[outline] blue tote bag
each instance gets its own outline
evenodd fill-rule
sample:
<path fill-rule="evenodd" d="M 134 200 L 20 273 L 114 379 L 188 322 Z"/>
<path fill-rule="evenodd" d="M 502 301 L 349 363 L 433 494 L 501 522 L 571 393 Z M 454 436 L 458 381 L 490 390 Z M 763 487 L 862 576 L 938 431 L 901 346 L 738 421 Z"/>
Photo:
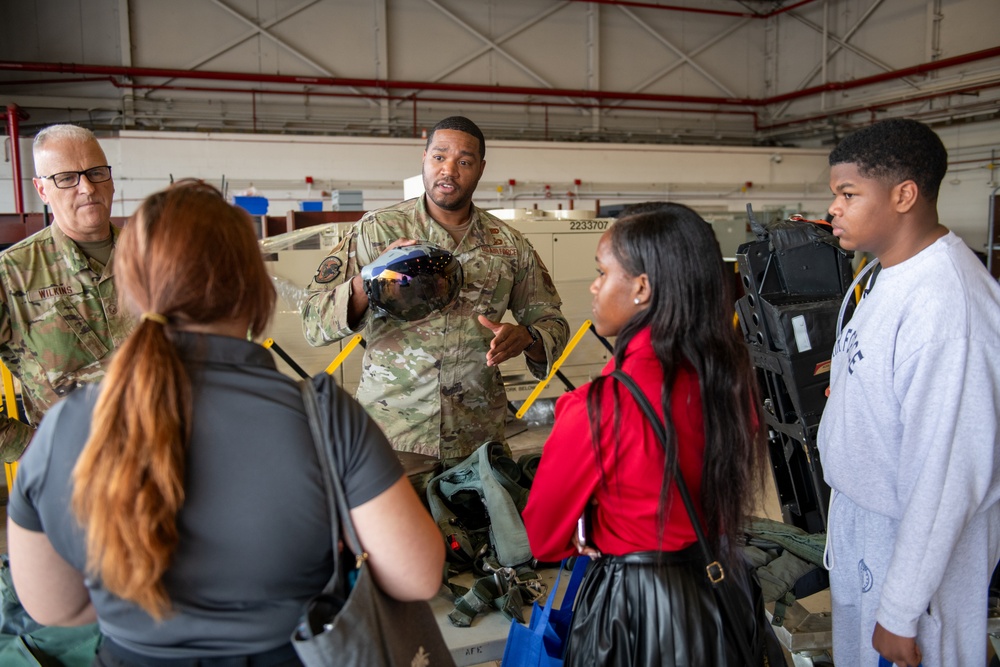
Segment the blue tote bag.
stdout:
<path fill-rule="evenodd" d="M 887 659 L 880 655 L 878 663 L 878 667 L 894 667 L 894 664 Z M 917 667 L 922 667 L 922 664 Z"/>
<path fill-rule="evenodd" d="M 516 620 L 512 620 L 502 660 L 501 667 L 561 667 L 563 662 L 562 658 L 572 619 L 573 607 L 576 595 L 590 560 L 584 556 L 579 556 L 576 560 L 560 609 L 553 609 L 555 596 L 565 563 L 561 565 L 555 582 L 549 594 L 544 608 L 535 601 L 527 628 Z"/>

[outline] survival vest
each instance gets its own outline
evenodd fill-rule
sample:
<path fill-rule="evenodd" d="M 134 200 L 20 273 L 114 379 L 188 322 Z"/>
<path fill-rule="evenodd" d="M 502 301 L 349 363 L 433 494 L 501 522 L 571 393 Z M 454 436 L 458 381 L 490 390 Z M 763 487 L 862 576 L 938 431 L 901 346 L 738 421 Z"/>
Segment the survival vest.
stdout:
<path fill-rule="evenodd" d="M 527 500 L 532 468 L 538 456 L 526 457 L 520 464 L 506 455 L 502 442 L 487 442 L 461 463 L 431 479 L 427 486 L 427 498 L 429 509 L 445 540 L 448 561 L 457 572 L 472 569 L 478 576 L 470 590 L 449 582 L 448 586 L 456 595 L 456 608 L 448 617 L 455 626 L 469 626 L 473 617 L 493 606 L 509 617 L 523 622 L 522 607 L 544 593 L 544 588 L 533 568 L 533 560 L 521 514 Z"/>

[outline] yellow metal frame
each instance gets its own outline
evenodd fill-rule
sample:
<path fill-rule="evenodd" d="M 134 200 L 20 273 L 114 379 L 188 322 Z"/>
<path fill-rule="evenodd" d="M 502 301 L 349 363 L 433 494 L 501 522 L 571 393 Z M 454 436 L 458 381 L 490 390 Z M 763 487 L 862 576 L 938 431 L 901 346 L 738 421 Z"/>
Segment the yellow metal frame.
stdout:
<path fill-rule="evenodd" d="M 862 295 L 862 289 L 860 284 L 855 286 L 855 303 L 856 305 L 860 304 L 861 299 Z M 867 263 L 867 258 L 863 257 L 861 260 L 857 269 L 854 273 L 855 279 L 863 269 Z"/>
<path fill-rule="evenodd" d="M 355 334 L 348 343 L 345 344 L 342 350 L 325 370 L 326 374 L 333 374 L 336 370 L 350 354 L 361 341 L 363 337 L 359 334 Z"/>
<path fill-rule="evenodd" d="M 576 333 L 567 344 L 563 353 L 553 364 L 552 368 L 548 376 L 538 384 L 521 406 L 515 415 L 517 419 L 522 419 L 530 406 L 544 389 L 549 382 L 556 374 L 563 362 L 569 355 L 590 327 L 592 322 L 588 318 L 581 326 Z"/>
<path fill-rule="evenodd" d="M 3 393 L 3 408 L 9 418 L 19 419 L 17 408 L 13 377 L 6 365 L 0 363 L 0 377 L 2 377 Z M 17 462 L 3 464 L 5 468 L 6 482 L 8 491 L 12 490 L 18 465 Z"/>

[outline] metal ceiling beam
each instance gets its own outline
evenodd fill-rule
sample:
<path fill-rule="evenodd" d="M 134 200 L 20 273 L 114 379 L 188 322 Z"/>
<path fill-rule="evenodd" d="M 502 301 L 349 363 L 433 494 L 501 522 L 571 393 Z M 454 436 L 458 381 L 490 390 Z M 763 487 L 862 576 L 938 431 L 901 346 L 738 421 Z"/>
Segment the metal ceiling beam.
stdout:
<path fill-rule="evenodd" d="M 551 15 L 569 5 L 571 0 L 565 0 L 560 4 L 554 5 L 509 31 L 495 38 L 496 43 L 500 44 L 527 30 Z M 444 70 L 433 76 L 429 80 L 435 82 L 439 81 L 492 50 L 492 45 L 486 45 L 450 65 Z"/>
<path fill-rule="evenodd" d="M 169 77 L 250 83 L 268 83 L 299 86 L 358 87 L 370 87 L 382 89 L 429 90 L 496 95 L 524 96 L 533 98 L 560 97 L 639 101 L 665 103 L 714 104 L 725 106 L 764 106 L 817 95 L 825 91 L 847 90 L 994 58 L 1000 58 L 1000 45 L 986 49 L 857 79 L 833 82 L 763 98 L 740 98 L 640 93 L 617 91 L 600 91 L 450 83 L 313 77 L 251 73 L 208 71 L 204 70 L 186 71 L 172 69 L 111 66 L 68 63 L 43 63 L 0 61 L 0 70 L 24 72 L 46 72 L 156 78 Z M 540 105 L 545 103 L 534 99 L 530 103 Z M 372 94 L 357 93 L 356 96 L 367 97 Z M 155 84 L 143 87 L 156 88 Z"/>
<path fill-rule="evenodd" d="M 701 44 L 695 50 L 685 54 L 671 45 L 667 44 L 670 49 L 680 56 L 677 61 L 652 74 L 630 89 L 633 93 L 644 90 L 686 63 L 690 65 L 721 90 L 731 97 L 736 97 L 729 89 L 701 69 L 692 59 L 700 53 L 713 46 L 749 23 L 750 19 L 746 19 L 734 24 L 708 41 Z M 646 25 L 640 22 L 640 25 L 657 37 L 659 36 Z M 622 11 L 634 19 L 638 17 L 624 8 Z"/>
<path fill-rule="evenodd" d="M 686 54 L 681 50 L 639 18 L 635 13 L 624 7 L 619 9 L 628 16 L 656 40 L 675 54 L 682 61 L 697 72 L 721 91 L 729 97 L 737 96 L 721 82 L 705 70 Z"/>
<path fill-rule="evenodd" d="M 505 33 L 495 38 L 495 42 L 499 44 L 504 42 L 532 27 L 546 18 L 569 5 L 571 0 L 565 0 L 561 3 L 550 7 L 539 14 L 522 23 Z M 473 52 L 461 59 L 454 62 L 444 70 L 431 77 L 429 81 L 438 82 L 473 61 L 492 50 L 491 45 L 486 45 Z M 397 106 L 408 101 L 412 103 L 412 99 L 397 101 Z"/>
<path fill-rule="evenodd" d="M 441 5 L 435 0 L 426 0 L 424 1 L 433 6 L 446 16 L 463 28 L 482 41 L 492 50 L 503 56 L 515 66 L 547 88 L 554 89 L 554 86 L 543 77 L 535 72 L 530 68 L 505 50 L 498 42 L 487 37 L 461 19 L 451 11 Z"/>
<path fill-rule="evenodd" d="M 586 89 L 591 90 L 600 90 L 601 75 L 600 58 L 601 35 L 600 30 L 600 5 L 589 5 L 586 10 L 587 56 Z M 591 113 L 592 119 L 592 129 L 595 133 L 601 130 L 601 112 L 600 108 L 594 108 Z"/>
<path fill-rule="evenodd" d="M 857 47 L 833 35 L 828 32 L 824 33 L 824 27 L 814 23 L 795 13 L 792 13 L 788 15 L 815 31 L 821 34 L 825 34 L 827 40 L 834 42 L 840 48 L 847 50 L 874 65 L 884 71 L 892 71 L 892 66 L 880 60 Z M 915 88 L 919 88 L 915 83 L 906 82 Z M 883 1 L 878 0 L 872 8 L 873 9 Z"/>
<path fill-rule="evenodd" d="M 825 91 L 846 90 L 889 81 L 901 79 L 920 74 L 926 74 L 942 69 L 996 57 L 1000 57 L 1000 46 L 932 62 L 926 63 L 847 81 L 833 82 L 783 94 L 775 95 L 760 101 L 761 104 L 775 104 L 814 95 Z"/>
<path fill-rule="evenodd" d="M 831 113 L 786 121 L 769 125 L 759 125 L 755 121 L 749 131 L 759 138 L 769 137 L 773 139 L 806 133 L 814 133 L 821 122 L 827 129 L 831 118 L 843 119 L 836 122 L 850 124 L 849 116 L 865 113 L 867 118 L 890 108 L 934 98 L 941 98 L 954 95 L 972 95 L 982 90 L 1000 88 L 1000 80 L 988 80 L 984 75 L 979 82 L 960 89 L 949 89 L 941 85 L 940 92 L 899 100 L 890 100 L 847 109 L 840 109 Z M 622 108 L 658 114 L 674 123 L 682 123 L 681 117 L 674 116 L 671 121 L 668 113 L 687 114 L 739 115 L 756 116 L 753 112 L 731 110 L 655 107 L 635 105 L 628 105 Z M 371 119 L 357 117 L 354 121 L 348 116 L 328 116 L 344 111 L 341 107 L 317 107 L 317 121 L 323 128 L 302 124 L 300 128 L 310 130 L 323 129 L 328 132 L 337 123 L 365 123 L 367 127 L 378 127 L 371 124 Z M 209 88 L 178 86 L 167 86 L 172 90 L 223 93 L 269 95 L 300 96 L 304 93 L 288 90 L 256 90 L 225 88 Z M 209 129 L 214 126 L 211 119 L 219 117 L 217 106 L 209 105 L 204 113 L 190 113 L 176 109 L 171 112 L 171 117 L 186 118 L 190 121 L 198 121 L 198 127 Z M 8 100 L 27 107 L 44 106 L 63 110 L 72 105 L 73 99 L 69 99 L 62 103 L 57 103 L 51 98 L 33 98 L 13 96 Z M 956 114 L 981 114 L 996 110 L 997 102 L 995 98 L 979 103 L 948 108 Z M 510 100 L 502 101 L 442 99 L 431 97 L 421 101 L 450 103 L 524 106 L 525 102 Z M 226 114 L 226 127 L 233 128 L 248 126 L 250 122 L 249 111 Z M 139 121 L 164 122 L 155 107 L 151 109 L 141 109 L 142 98 L 138 97 L 136 114 Z M 906 111 L 907 116 L 927 118 L 926 122 L 944 121 L 943 111 L 938 111 L 936 116 L 929 116 L 923 112 Z M 557 107 L 577 107 L 586 105 L 555 102 L 539 102 L 534 106 Z M 289 116 L 283 127 L 290 130 L 296 125 L 300 115 Z M 345 97 L 358 97 L 353 93 L 320 93 L 316 96 Z M 119 115 L 114 106 L 103 108 L 95 105 L 90 111 L 104 110 Z M 743 136 L 733 126 L 723 132 L 732 137 Z M 619 132 L 631 132 L 620 128 L 608 127 L 607 131 L 613 134 Z M 634 131 L 635 136 L 649 134 L 653 131 L 648 129 Z M 685 134 L 685 138 L 691 138 L 704 133 L 695 129 L 693 134 Z M 273 121 L 275 114 L 274 109 L 267 112 L 267 120 Z M 541 128 L 524 128 L 529 133 L 541 133 Z M 127 87 L 142 87 L 142 84 L 118 84 Z M 563 123 L 561 132 L 574 131 Z M 548 139 L 550 129 L 547 123 L 545 135 Z M 185 126 L 183 121 L 172 126 L 179 127 Z M 100 104 L 109 100 L 95 100 Z M 293 104 L 290 108 L 300 108 Z M 114 124 L 114 120 L 104 121 Z M 33 104 L 37 100 L 41 105 Z M 593 104 L 597 107 L 606 105 Z"/>
<path fill-rule="evenodd" d="M 235 9 L 231 7 L 221 0 L 210 0 L 216 5 L 235 18 L 239 21 L 247 25 L 263 36 L 269 39 L 279 46 L 298 58 L 303 62 L 329 77 L 336 77 L 337 75 L 321 64 L 317 62 L 282 39 L 273 34 L 267 29 L 251 20 Z"/>
<path fill-rule="evenodd" d="M 926 59 L 930 61 L 936 60 L 941 54 L 941 46 L 940 42 L 941 32 L 941 24 L 943 20 L 942 4 L 941 0 L 929 0 L 927 5 L 928 21 L 932 27 L 928 32 L 928 39 Z"/>
<path fill-rule="evenodd" d="M 769 12 L 737 12 L 733 11 L 681 6 L 625 0 L 570 0 L 576 2 L 587 2 L 593 4 L 604 4 L 625 7 L 631 7 L 703 14 L 708 15 L 758 19 L 766 19 L 789 11 L 803 5 L 809 4 L 816 0 L 802 0 L 787 7 L 779 8 Z"/>
<path fill-rule="evenodd" d="M 688 56 L 692 58 L 729 36 L 734 32 L 747 25 L 749 18 L 734 24 L 731 27 L 707 41 L 702 43 L 699 47 L 689 53 Z M 646 88 L 684 64 L 684 60 L 679 60 L 651 75 L 635 86 L 630 89 L 631 92 L 637 92 Z"/>
<path fill-rule="evenodd" d="M 492 50 L 506 58 L 509 62 L 546 88 L 555 88 L 552 84 L 504 49 L 498 42 L 487 37 L 460 18 L 453 12 L 444 7 L 435 0 L 424 0 L 429 4 L 485 44 Z"/>
<path fill-rule="evenodd" d="M 374 9 L 373 26 L 375 38 L 375 78 L 384 80 L 389 78 L 389 53 L 388 18 L 386 0 L 373 0 Z M 380 116 L 383 124 L 387 126 L 390 116 L 390 108 L 388 99 L 379 100 Z"/>
<path fill-rule="evenodd" d="M 221 8 L 240 21 L 246 24 L 257 31 L 263 36 L 268 38 L 280 47 L 286 50 L 307 64 L 329 77 L 337 77 L 334 73 L 324 66 L 314 60 L 271 32 L 266 28 L 254 22 L 226 4 L 221 0 L 212 0 L 213 3 Z M 355 92 L 363 93 L 356 88 L 348 86 Z"/>
<path fill-rule="evenodd" d="M 882 3 L 883 0 L 875 0 L 872 4 L 851 28 L 847 32 L 834 49 L 824 55 L 824 60 L 806 75 L 796 87 L 796 90 L 803 90 L 821 71 L 825 71 L 825 64 L 842 48 L 841 43 L 846 44 L 851 38 L 855 34 Z M 785 104 L 775 111 L 772 117 L 780 117 L 788 109 L 789 104 Z M 829 32 L 827 31 L 827 35 L 829 38 Z M 826 84 L 827 80 L 822 83 Z"/>
<path fill-rule="evenodd" d="M 995 81 L 975 84 L 956 89 L 948 89 L 937 92 L 929 92 L 924 94 L 901 98 L 873 104 L 860 105 L 844 109 L 840 109 L 835 112 L 835 116 L 848 116 L 863 113 L 874 113 L 891 107 L 931 100 L 953 95 L 966 95 L 975 94 L 981 91 L 1000 87 L 1000 82 Z M 764 132 L 819 121 L 828 121 L 831 114 L 820 114 L 812 116 L 798 118 L 772 123 L 758 125 L 757 130 Z M 996 109 L 997 105 L 995 101 L 992 108 Z"/>
<path fill-rule="evenodd" d="M 628 104 L 617 106 L 596 102 L 569 101 L 565 102 L 484 99 L 478 98 L 461 99 L 452 97 L 443 97 L 421 96 L 420 101 L 429 103 L 438 102 L 452 104 L 479 104 L 495 106 L 525 106 L 563 108 L 606 109 L 617 109 L 653 112 L 697 113 L 701 114 L 754 116 L 754 111 L 728 109 L 652 106 L 643 106 Z M 124 83 L 115 83 L 119 87 L 138 89 L 147 89 L 151 88 L 187 92 L 203 92 L 242 95 L 250 94 L 299 97 L 304 96 L 354 99 L 363 94 L 345 92 L 341 93 L 316 91 L 306 92 L 291 89 L 245 88 L 148 84 Z M 412 96 L 379 93 L 380 98 L 412 102 Z M 48 104 L 54 108 L 66 108 L 67 101 L 59 103 Z M 37 106 L 29 103 L 23 106 Z"/>
<path fill-rule="evenodd" d="M 133 63 L 131 55 L 132 45 L 130 25 L 129 0 L 118 0 L 119 35 L 119 48 L 122 66 L 131 67 Z M 129 91 L 123 91 L 122 98 L 123 125 L 131 126 L 134 116 L 134 106 L 133 93 Z"/>
<path fill-rule="evenodd" d="M 22 108 L 41 109 L 51 109 L 64 111 L 85 109 L 89 111 L 101 110 L 121 114 L 121 100 L 105 97 L 53 96 L 35 95 L 15 93 L 4 93 L 4 100 L 12 101 Z M 122 89 L 134 88 L 136 84 L 119 84 Z"/>
<path fill-rule="evenodd" d="M 221 46 L 211 53 L 187 64 L 183 69 L 195 69 L 214 59 L 264 31 L 296 15 L 310 6 L 315 4 L 320 0 L 307 0 L 282 14 L 260 24 L 253 24 L 251 30 Z M 171 83 L 171 79 L 164 83 Z"/>

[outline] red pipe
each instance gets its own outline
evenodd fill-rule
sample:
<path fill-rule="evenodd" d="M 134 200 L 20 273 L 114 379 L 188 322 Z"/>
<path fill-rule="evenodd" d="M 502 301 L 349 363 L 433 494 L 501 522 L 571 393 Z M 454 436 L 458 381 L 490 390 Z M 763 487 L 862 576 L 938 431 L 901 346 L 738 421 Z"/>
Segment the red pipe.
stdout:
<path fill-rule="evenodd" d="M 773 96 L 766 100 L 765 104 L 776 104 L 829 91 L 844 90 L 899 79 L 918 74 L 926 73 L 947 67 L 957 66 L 976 61 L 1000 56 L 1000 46 L 980 51 L 891 71 L 871 76 L 844 82 L 831 82 L 789 93 Z"/>
<path fill-rule="evenodd" d="M 484 94 L 500 94 L 551 97 L 563 96 L 602 99 L 689 102 L 701 102 L 711 104 L 749 105 L 757 102 L 752 99 L 704 97 L 585 90 L 579 90 L 472 84 L 453 84 L 436 82 L 394 81 L 324 77 L 311 77 L 249 73 L 94 65 L 83 65 L 72 63 L 57 63 L 0 61 L 0 70 L 28 72 L 53 72 L 83 74 L 93 74 L 134 78 L 147 77 L 177 79 L 198 79 L 255 83 L 270 83 L 286 85 L 374 88 L 392 88 L 421 91 L 430 90 Z M 372 94 L 355 93 L 350 97 L 372 97 Z"/>
<path fill-rule="evenodd" d="M 758 16 L 756 14 L 748 12 L 737 12 L 722 10 L 702 9 L 642 2 L 638 2 L 625 0 L 573 0 L 577 2 L 586 2 L 594 4 L 602 4 L 654 9 L 668 10 L 704 14 L 745 18 L 753 18 Z"/>
<path fill-rule="evenodd" d="M 104 76 L 100 77 L 81 77 L 65 78 L 43 79 L 16 79 L 4 81 L 0 81 L 0 86 L 22 86 L 26 84 L 36 85 L 39 84 L 79 83 L 88 83 L 107 82 L 114 83 L 114 78 L 109 76 Z"/>
<path fill-rule="evenodd" d="M 198 92 L 258 94 L 357 98 L 361 97 L 396 101 L 403 100 L 412 101 L 413 111 L 413 137 L 418 136 L 417 126 L 417 101 L 442 103 L 531 106 L 605 109 L 610 110 L 633 110 L 637 111 L 745 115 L 756 116 L 756 112 L 743 110 L 640 106 L 636 105 L 616 105 L 582 102 L 526 102 L 522 100 L 500 100 L 464 99 L 408 95 L 396 95 L 380 93 L 342 93 L 292 90 L 264 89 L 258 88 L 250 89 L 196 86 L 186 86 L 122 83 L 112 81 L 114 86 L 120 88 L 142 90 L 168 90 Z"/>
<path fill-rule="evenodd" d="M 800 0 L 800 2 L 784 7 L 775 10 L 765 14 L 759 15 L 760 18 L 767 18 L 787 12 L 814 1 L 815 0 Z"/>
<path fill-rule="evenodd" d="M 666 5 L 628 0 L 572 0 L 576 2 L 586 2 L 590 3 L 665 10 L 742 18 L 765 19 L 789 11 L 798 7 L 816 1 L 814 0 L 802 0 L 792 5 L 766 13 L 744 12 L 696 8 L 671 5 Z"/>
<path fill-rule="evenodd" d="M 14 188 L 15 212 L 23 216 L 24 212 L 24 202 L 19 139 L 19 119 L 29 117 L 14 103 L 8 105 L 5 113 L 8 137 L 10 136 L 11 148 L 12 173 Z"/>
<path fill-rule="evenodd" d="M 563 89 L 559 89 L 473 84 L 452 84 L 435 82 L 393 81 L 366 79 L 350 79 L 327 77 L 309 77 L 229 72 L 91 65 L 80 65 L 69 63 L 39 63 L 0 61 L 0 70 L 93 74 L 128 77 L 156 77 L 250 82 L 317 86 L 391 88 L 510 95 L 523 95 L 537 97 L 577 97 L 587 99 L 689 103 L 737 106 L 764 106 L 815 95 L 822 92 L 850 89 L 992 58 L 1000 56 L 1000 46 L 850 81 L 828 83 L 767 98 L 735 98 Z M 372 94 L 360 94 L 349 95 L 355 97 L 371 97 Z"/>
<path fill-rule="evenodd" d="M 981 90 L 1000 87 L 1000 83 L 989 83 L 949 91 L 910 97 L 879 104 L 862 106 L 839 110 L 834 115 L 841 117 L 864 112 L 873 112 L 890 107 L 933 99 L 953 95 L 971 94 Z M 821 114 L 813 116 L 800 118 L 763 125 L 758 125 L 755 129 L 762 131 L 772 130 L 829 118 L 831 114 Z"/>

